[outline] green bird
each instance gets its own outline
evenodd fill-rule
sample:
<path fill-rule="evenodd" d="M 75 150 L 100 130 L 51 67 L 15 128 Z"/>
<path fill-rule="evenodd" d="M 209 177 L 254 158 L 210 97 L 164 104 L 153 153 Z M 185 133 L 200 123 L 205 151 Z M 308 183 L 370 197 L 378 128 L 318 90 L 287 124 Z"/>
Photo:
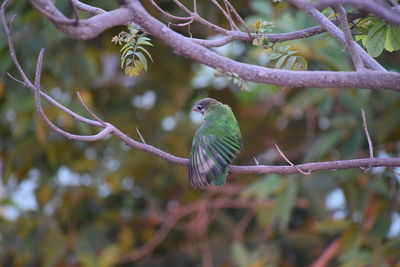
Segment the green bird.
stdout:
<path fill-rule="evenodd" d="M 224 184 L 226 179 L 229 164 L 233 161 L 237 154 L 242 148 L 242 141 L 240 129 L 236 119 L 230 107 L 212 98 L 205 98 L 198 101 L 194 106 L 192 110 L 203 114 L 203 122 L 196 132 L 193 141 L 189 164 L 189 178 L 191 185 L 195 188 L 206 189 L 209 184 L 217 185 L 219 186 Z"/>

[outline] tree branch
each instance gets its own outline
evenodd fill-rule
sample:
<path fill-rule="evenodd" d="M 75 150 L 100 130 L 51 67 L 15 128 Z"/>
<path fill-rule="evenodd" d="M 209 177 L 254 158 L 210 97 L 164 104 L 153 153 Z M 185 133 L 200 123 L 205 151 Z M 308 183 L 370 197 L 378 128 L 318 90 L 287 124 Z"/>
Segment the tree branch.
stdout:
<path fill-rule="evenodd" d="M 317 21 L 327 31 L 336 39 L 342 44 L 346 47 L 346 39 L 342 31 L 326 17 L 316 9 L 310 3 L 303 0 L 288 0 L 293 4 L 299 8 L 303 10 Z M 360 46 L 355 42 L 355 48 L 360 54 L 360 55 L 367 67 L 371 68 L 372 70 L 385 71 L 385 69 L 374 59 Z"/>
<path fill-rule="evenodd" d="M 93 14 L 101 14 L 106 12 L 106 11 L 100 8 L 88 5 L 88 4 L 83 3 L 78 0 L 70 0 L 75 7 L 85 12 Z"/>
<path fill-rule="evenodd" d="M 400 18 L 399 13 L 396 12 L 396 9 L 392 9 L 388 6 L 383 5 L 378 3 L 383 1 L 376 1 L 354 0 L 322 0 L 314 4 L 315 8 L 321 9 L 339 4 L 348 4 L 353 6 L 359 9 L 363 9 L 388 22 L 396 25 L 400 26 Z"/>
<path fill-rule="evenodd" d="M 108 134 L 112 134 L 130 147 L 158 156 L 171 164 L 188 165 L 188 159 L 175 156 L 150 145 L 139 142 L 129 137 L 110 123 L 105 123 L 106 127 L 101 122 L 86 118 L 72 111 L 41 91 L 40 86 L 40 80 L 44 51 L 43 49 L 39 54 L 34 85 L 29 79 L 23 70 L 16 56 L 13 44 L 13 37 L 5 19 L 5 9 L 9 1 L 5 1 L 1 6 L 0 17 L 2 24 L 7 36 L 11 58 L 22 78 L 23 85 L 34 92 L 36 106 L 39 113 L 52 130 L 72 140 L 89 141 L 98 140 Z M 322 170 L 335 170 L 364 167 L 393 167 L 400 166 L 400 158 L 367 158 L 363 159 L 359 159 L 319 162 L 307 163 L 294 166 L 269 166 L 265 165 L 249 166 L 230 166 L 229 172 L 243 174 L 247 173 L 258 174 L 267 174 L 271 173 L 284 174 L 297 173 L 299 168 L 305 172 L 310 172 Z M 68 114 L 78 121 L 104 129 L 101 132 L 93 136 L 87 136 L 75 135 L 64 131 L 53 124 L 46 116 L 43 111 L 40 101 L 40 97 L 44 98 L 62 111 Z M 159 37 L 165 39 L 171 42 L 170 38 L 177 37 L 178 41 L 182 40 L 188 42 L 185 38 L 173 32 L 164 25 L 159 30 L 165 34 L 160 34 Z M 147 26 L 151 22 L 144 20 L 149 18 L 147 13 L 143 13 L 143 9 L 138 11 L 134 9 L 138 13 L 140 18 L 144 19 L 143 26 L 158 34 L 157 30 Z M 398 75 L 385 72 L 369 72 L 368 75 L 373 77 L 377 73 L 389 79 L 398 79 Z M 242 63 L 235 63 L 231 60 L 223 58 L 217 54 L 221 59 L 223 63 L 235 65 L 238 64 L 250 66 Z M 205 56 L 209 57 L 214 54 L 201 46 L 196 45 L 196 49 L 203 50 L 207 50 Z M 187 48 L 187 42 L 182 48 Z M 252 67 L 258 69 L 264 69 L 259 67 Z M 358 76 L 363 74 L 352 74 Z M 190 43 L 191 46 L 196 44 Z M 194 53 L 196 55 L 195 49 Z"/>
<path fill-rule="evenodd" d="M 234 72 L 241 78 L 245 80 L 259 83 L 272 84 L 291 87 L 321 87 L 325 88 L 329 87 L 340 88 L 365 88 L 382 90 L 384 88 L 396 91 L 400 91 L 400 74 L 391 72 L 377 71 L 365 73 L 366 72 L 341 72 L 319 71 L 290 71 L 278 69 L 271 69 L 238 62 L 224 57 L 197 44 L 192 42 L 187 38 L 171 30 L 164 24 L 154 18 L 146 12 L 137 0 L 127 1 L 127 7 L 131 9 L 133 16 L 133 21 L 142 27 L 152 35 L 156 37 L 169 46 L 180 55 L 204 64 L 216 69 L 220 69 L 226 72 Z M 332 25 L 336 26 L 328 20 Z"/>
<path fill-rule="evenodd" d="M 350 55 L 353 61 L 354 66 L 357 71 L 362 71 L 365 69 L 359 52 L 356 47 L 356 44 L 352 37 L 352 36 L 348 23 L 346 14 L 346 10 L 344 9 L 342 5 L 338 4 L 335 8 L 339 14 L 339 18 L 342 28 L 346 42 L 346 48 Z"/>

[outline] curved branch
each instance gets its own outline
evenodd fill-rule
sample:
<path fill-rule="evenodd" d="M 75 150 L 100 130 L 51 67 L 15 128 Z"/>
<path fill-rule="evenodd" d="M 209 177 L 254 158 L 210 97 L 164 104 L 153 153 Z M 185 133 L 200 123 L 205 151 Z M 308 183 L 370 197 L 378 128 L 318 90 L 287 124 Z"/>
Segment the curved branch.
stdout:
<path fill-rule="evenodd" d="M 99 14 L 83 20 L 79 20 L 79 25 L 76 25 L 76 20 L 66 18 L 57 8 L 51 0 L 29 0 L 32 6 L 51 21 L 53 22 L 56 27 L 73 38 L 82 40 L 86 40 L 94 38 L 105 30 L 115 26 L 127 24 L 131 19 L 132 15 L 129 9 L 125 8 L 120 8 L 106 12 L 100 12 Z"/>
<path fill-rule="evenodd" d="M 171 47 L 175 52 L 183 56 L 204 64 L 216 69 L 220 69 L 227 72 L 233 72 L 245 80 L 259 83 L 272 84 L 291 87 L 321 87 L 326 88 L 330 87 L 339 88 L 364 88 L 381 90 L 384 89 L 390 89 L 396 91 L 400 91 L 400 74 L 391 72 L 376 71 L 360 72 L 342 72 L 320 71 L 290 71 L 278 69 L 271 69 L 238 62 L 220 55 L 202 46 L 192 42 L 182 35 L 175 32 L 149 14 L 144 9 L 139 2 L 136 0 L 128 2 L 127 7 L 130 8 L 133 14 L 133 21 L 141 26 L 152 35 L 158 38 L 164 43 Z"/>
<path fill-rule="evenodd" d="M 106 123 L 106 127 L 101 123 L 97 121 L 88 119 L 70 110 L 40 90 L 40 79 L 44 49 L 40 52 L 36 69 L 35 81 L 34 84 L 28 78 L 20 65 L 15 53 L 13 45 L 13 38 L 5 19 L 5 9 L 9 1 L 5 1 L 2 5 L 0 11 L 0 18 L 6 33 L 11 57 L 14 63 L 23 79 L 22 84 L 26 87 L 34 91 L 36 104 L 38 111 L 45 120 L 48 118 L 44 115 L 40 102 L 40 97 L 43 97 L 56 107 L 82 122 L 102 128 L 104 128 L 100 133 L 94 136 L 83 136 L 70 134 L 60 129 L 49 121 L 46 121 L 51 128 L 62 135 L 74 140 L 89 141 L 97 140 L 109 133 L 120 139 L 123 142 L 131 147 L 151 154 L 156 155 L 170 163 L 181 165 L 188 165 L 188 159 L 175 156 L 148 144 L 139 142 L 129 137 L 113 125 Z M 284 174 L 297 173 L 299 168 L 306 172 L 310 172 L 322 170 L 335 170 L 365 167 L 395 167 L 400 166 L 400 158 L 367 158 L 365 159 L 341 160 L 337 161 L 319 162 L 310 163 L 293 166 L 269 166 L 265 165 L 249 166 L 230 166 L 229 173 L 251 174 L 267 174 L 271 173 Z M 170 37 L 177 37 L 178 41 L 185 41 L 183 48 L 187 48 L 187 41 L 184 37 L 173 32 L 164 25 L 159 30 L 166 35 L 160 35 L 160 38 L 165 38 L 170 42 Z M 214 54 L 225 64 L 238 64 L 250 66 L 242 63 L 238 63 L 220 56 L 209 51 L 205 48 L 189 42 L 195 48 L 200 50 L 206 50 L 208 54 L 205 54 L 208 58 Z M 398 79 L 398 75 L 385 72 L 368 72 L 369 77 L 378 74 L 389 79 Z M 149 18 L 147 13 L 141 13 L 144 11 L 139 10 L 139 14 L 143 15 L 144 22 Z M 148 22 L 142 25 L 157 33 L 152 27 L 148 27 Z M 356 77 L 362 74 L 352 73 Z M 253 67 L 254 68 L 263 70 L 265 68 Z M 269 70 L 278 74 L 279 71 Z M 195 50 L 191 52 L 195 55 L 197 51 Z M 157 25 L 162 23 L 157 21 Z M 326 71 L 326 75 L 331 74 Z"/>
<path fill-rule="evenodd" d="M 101 14 L 106 12 L 106 11 L 100 8 L 96 7 L 83 3 L 78 0 L 70 0 L 75 7 L 85 12 L 95 14 Z"/>

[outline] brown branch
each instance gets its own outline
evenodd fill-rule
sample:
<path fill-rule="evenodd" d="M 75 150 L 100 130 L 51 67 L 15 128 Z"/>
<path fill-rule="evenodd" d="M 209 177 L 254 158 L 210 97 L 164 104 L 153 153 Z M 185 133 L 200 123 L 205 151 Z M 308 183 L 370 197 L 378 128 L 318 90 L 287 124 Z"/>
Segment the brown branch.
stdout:
<path fill-rule="evenodd" d="M 244 240 L 244 232 L 246 228 L 249 224 L 253 218 L 255 214 L 255 210 L 250 208 L 245 212 L 245 213 L 242 218 L 236 226 L 233 232 L 233 237 L 235 241 L 242 243 Z"/>
<path fill-rule="evenodd" d="M 135 261 L 149 254 L 162 242 L 171 230 L 177 225 L 180 220 L 193 213 L 199 215 L 202 211 L 203 213 L 205 205 L 209 209 L 217 210 L 230 208 L 241 209 L 253 208 L 254 209 L 271 206 L 274 202 L 270 200 L 234 199 L 232 195 L 228 197 L 219 197 L 215 199 L 200 199 L 199 201 L 183 206 L 177 208 L 168 212 L 168 213 L 161 217 L 162 224 L 159 231 L 147 242 L 142 246 L 133 250 L 120 259 L 118 263 L 126 263 Z M 193 227 L 188 227 L 189 234 L 193 231 Z M 202 234 L 206 233 L 207 228 L 205 228 Z M 299 203 L 300 207 L 303 204 Z"/>

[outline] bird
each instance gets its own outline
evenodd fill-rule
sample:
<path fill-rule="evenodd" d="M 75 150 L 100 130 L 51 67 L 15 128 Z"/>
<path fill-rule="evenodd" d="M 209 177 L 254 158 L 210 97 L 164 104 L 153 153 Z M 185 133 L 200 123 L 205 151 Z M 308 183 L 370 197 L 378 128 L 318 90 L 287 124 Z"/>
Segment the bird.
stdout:
<path fill-rule="evenodd" d="M 197 189 L 205 190 L 210 184 L 218 186 L 225 184 L 229 164 L 236 158 L 237 154 L 241 151 L 243 146 L 241 132 L 237 121 L 230 107 L 212 98 L 205 98 L 196 102 L 192 110 L 203 114 L 203 122 L 196 132 L 193 139 L 188 167 L 189 175 L 189 179 L 191 186 Z"/>

